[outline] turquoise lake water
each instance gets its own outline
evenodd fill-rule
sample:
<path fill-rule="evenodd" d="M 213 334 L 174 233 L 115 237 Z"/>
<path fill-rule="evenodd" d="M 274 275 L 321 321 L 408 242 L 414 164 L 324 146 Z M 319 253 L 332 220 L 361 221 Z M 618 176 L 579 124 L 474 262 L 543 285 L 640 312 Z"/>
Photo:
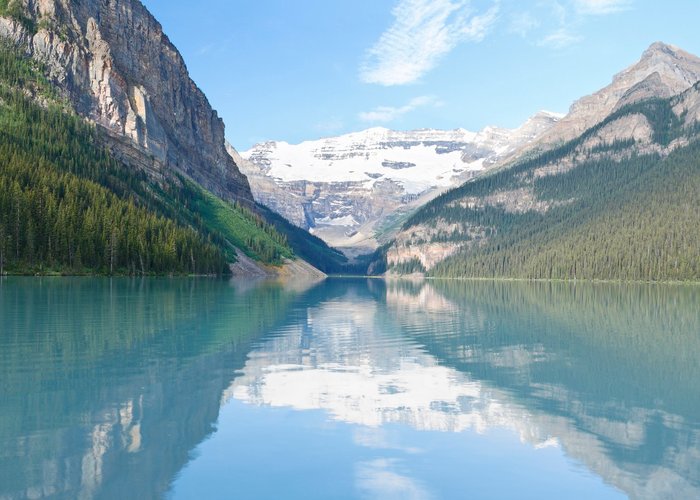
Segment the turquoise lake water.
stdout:
<path fill-rule="evenodd" d="M 477 282 L 395 282 L 332 279 L 314 286 L 284 287 L 272 284 L 186 279 L 7 278 L 0 280 L 0 498 L 133 499 L 323 498 L 438 499 L 489 498 L 576 499 L 635 498 L 639 499 L 700 498 L 700 286 Z"/>

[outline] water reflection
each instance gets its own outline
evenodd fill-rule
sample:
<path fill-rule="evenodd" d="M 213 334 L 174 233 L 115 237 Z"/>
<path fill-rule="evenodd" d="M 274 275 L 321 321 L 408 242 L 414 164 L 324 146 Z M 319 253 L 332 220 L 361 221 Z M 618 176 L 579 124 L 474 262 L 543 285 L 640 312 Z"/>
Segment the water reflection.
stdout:
<path fill-rule="evenodd" d="M 229 397 L 255 404 L 294 408 L 299 410 L 324 409 L 335 418 L 350 423 L 376 427 L 389 423 L 406 424 L 420 430 L 459 431 L 476 426 L 482 428 L 487 424 L 484 419 L 508 420 L 507 416 L 500 415 L 503 409 L 495 398 L 483 397 L 483 385 L 459 372 L 439 364 L 439 360 L 427 353 L 421 345 L 408 339 L 401 330 L 387 323 L 391 321 L 386 309 L 369 294 L 359 295 L 356 289 L 350 289 L 347 294 L 334 301 L 324 301 L 308 309 L 306 319 L 279 330 L 261 346 L 255 349 L 227 393 Z"/>
<path fill-rule="evenodd" d="M 333 280 L 315 287 L 291 289 L 269 284 L 251 286 L 210 280 L 7 279 L 0 283 L 0 498 L 155 498 L 165 495 L 189 497 L 187 492 L 234 493 L 249 497 L 271 483 L 262 468 L 274 471 L 280 494 L 311 489 L 319 496 L 427 498 L 439 491 L 445 496 L 461 497 L 462 483 L 446 491 L 446 470 L 480 450 L 492 450 L 494 477 L 507 477 L 508 455 L 520 453 L 498 434 L 516 435 L 521 448 L 541 450 L 550 461 L 563 453 L 585 473 L 592 473 L 632 498 L 700 498 L 700 310 L 700 289 L 694 287 L 454 282 L 423 283 Z M 208 470 L 224 462 L 225 472 L 207 483 L 196 471 L 199 462 Z M 309 474 L 307 462 L 324 464 L 329 482 Z M 257 475 L 261 478 L 247 491 L 242 483 Z M 536 473 L 544 476 L 553 466 L 546 461 Z M 320 452 L 309 443 L 315 435 L 324 446 Z M 341 472 L 350 474 L 352 481 L 344 484 Z M 281 476 L 283 470 L 294 470 L 295 477 Z M 543 492 L 557 496 L 548 483 Z M 488 459 L 477 455 L 471 465 Z"/>
<path fill-rule="evenodd" d="M 296 294 L 271 285 L 245 290 L 214 280 L 180 280 L 6 279 L 0 289 L 0 498 L 126 498 L 158 498 L 167 490 L 174 476 L 189 461 L 191 450 L 213 431 L 220 409 L 221 395 L 246 357 L 250 342 L 282 320 Z"/>
<path fill-rule="evenodd" d="M 344 296 L 309 308 L 305 319 L 282 329 L 253 351 L 227 396 L 256 405 L 324 410 L 335 420 L 376 428 L 396 422 L 421 430 L 454 432 L 506 428 L 517 432 L 523 442 L 538 447 L 556 446 L 632 498 L 700 498 L 700 389 L 696 383 L 700 374 L 700 321 L 698 288 L 687 287 L 498 283 L 371 283 L 367 286 L 348 287 Z M 374 463 L 387 475 L 389 463 Z"/>

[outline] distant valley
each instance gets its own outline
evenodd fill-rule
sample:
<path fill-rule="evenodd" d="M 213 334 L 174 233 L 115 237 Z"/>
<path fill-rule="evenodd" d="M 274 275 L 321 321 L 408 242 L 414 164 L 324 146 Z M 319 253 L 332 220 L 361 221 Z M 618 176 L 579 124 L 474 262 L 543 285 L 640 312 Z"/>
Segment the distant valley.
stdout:
<path fill-rule="evenodd" d="M 515 130 L 488 127 L 477 133 L 461 129 L 448 131 L 426 129 L 404 132 L 375 128 L 355 133 L 292 145 L 282 142 L 261 143 L 239 155 L 229 148 L 242 172 L 248 177 L 255 200 L 269 207 L 300 227 L 307 229 L 331 245 L 350 253 L 371 252 L 391 237 L 393 225 L 407 214 L 449 188 L 455 187 L 489 169 L 510 159 L 523 147 L 533 142 L 558 122 L 560 115 L 541 111 Z"/>

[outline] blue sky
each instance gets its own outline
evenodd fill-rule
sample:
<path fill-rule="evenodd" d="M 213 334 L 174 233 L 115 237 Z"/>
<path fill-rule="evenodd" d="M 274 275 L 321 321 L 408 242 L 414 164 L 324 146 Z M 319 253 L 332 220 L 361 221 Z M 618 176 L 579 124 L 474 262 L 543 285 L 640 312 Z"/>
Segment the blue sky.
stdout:
<path fill-rule="evenodd" d="M 608 84 L 615 73 L 635 62 L 652 42 L 660 40 L 700 55 L 700 35 L 696 24 L 700 16 L 700 3 L 695 0 L 304 0 L 143 0 L 183 55 L 194 81 L 201 87 L 226 123 L 228 140 L 241 151 L 264 140 L 284 140 L 292 143 L 379 126 L 401 130 L 420 128 L 465 128 L 476 131 L 489 124 L 514 128 L 540 109 L 565 112 L 573 101 Z"/>

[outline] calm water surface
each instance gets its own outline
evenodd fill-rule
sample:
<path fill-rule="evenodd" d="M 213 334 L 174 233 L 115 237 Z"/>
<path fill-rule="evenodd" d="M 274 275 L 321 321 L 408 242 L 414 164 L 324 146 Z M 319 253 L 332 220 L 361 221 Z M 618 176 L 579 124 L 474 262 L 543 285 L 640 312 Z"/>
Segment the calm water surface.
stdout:
<path fill-rule="evenodd" d="M 0 499 L 43 498 L 89 499 L 344 498 L 593 498 L 700 499 L 700 287 L 498 283 L 388 283 L 372 280 L 331 280 L 316 286 L 291 288 L 209 280 L 7 279 L 0 281 Z"/>

